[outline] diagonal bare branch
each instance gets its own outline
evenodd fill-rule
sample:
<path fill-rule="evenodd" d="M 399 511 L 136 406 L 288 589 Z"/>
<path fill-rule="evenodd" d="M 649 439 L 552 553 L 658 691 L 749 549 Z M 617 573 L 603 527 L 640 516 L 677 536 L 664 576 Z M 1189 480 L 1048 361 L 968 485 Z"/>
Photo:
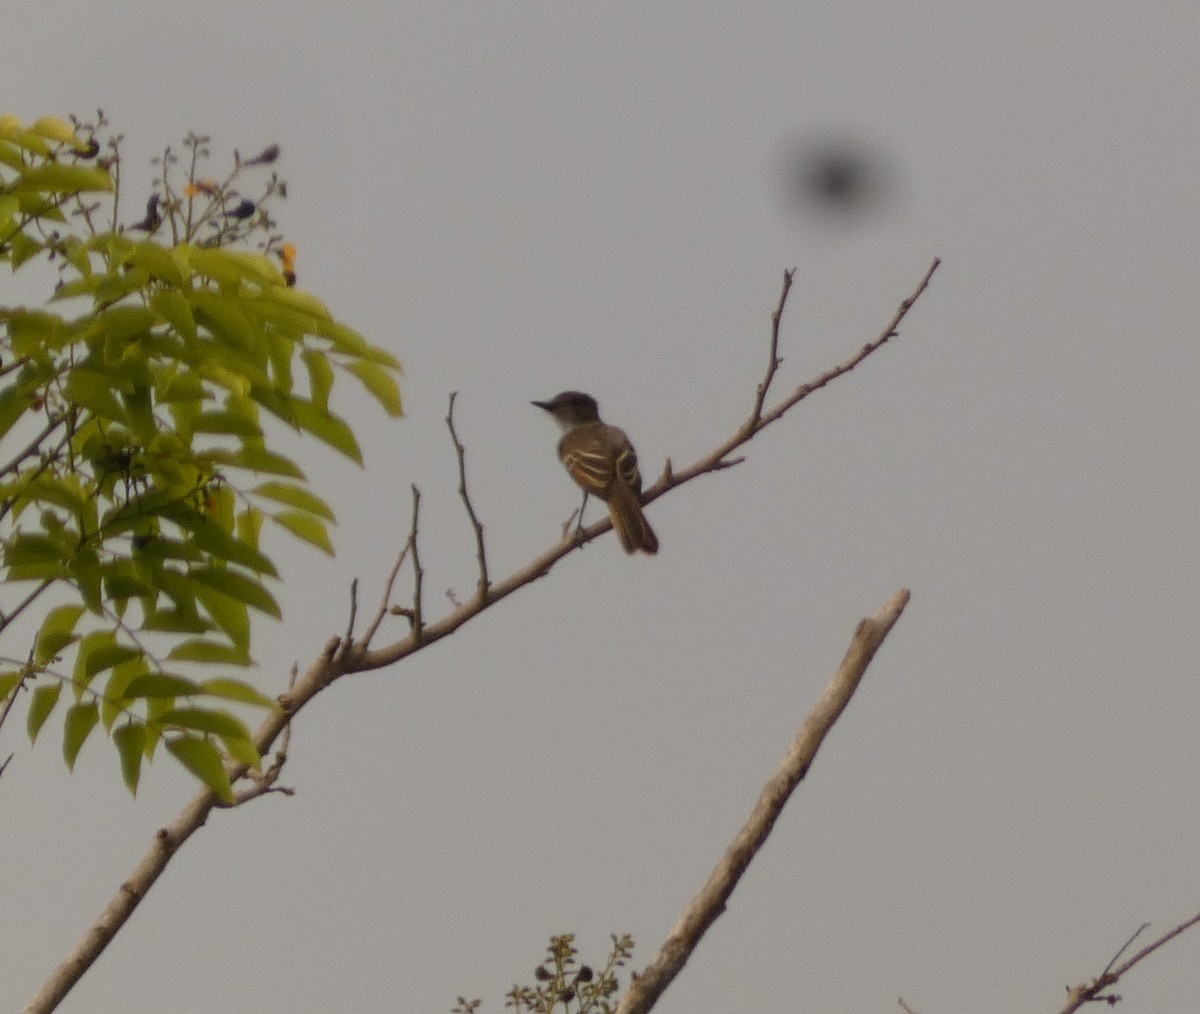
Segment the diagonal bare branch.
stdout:
<path fill-rule="evenodd" d="M 723 913 L 728 900 L 745 871 L 766 840 L 794 789 L 808 772 L 825 737 L 851 699 L 875 653 L 904 610 L 911 594 L 904 588 L 892 595 L 879 613 L 860 622 L 840 667 L 801 726 L 784 760 L 765 785 L 751 813 L 702 888 L 678 920 L 652 962 L 634 981 L 615 1014 L 644 1014 L 652 1008 L 660 996 L 680 972 L 709 927 Z"/>

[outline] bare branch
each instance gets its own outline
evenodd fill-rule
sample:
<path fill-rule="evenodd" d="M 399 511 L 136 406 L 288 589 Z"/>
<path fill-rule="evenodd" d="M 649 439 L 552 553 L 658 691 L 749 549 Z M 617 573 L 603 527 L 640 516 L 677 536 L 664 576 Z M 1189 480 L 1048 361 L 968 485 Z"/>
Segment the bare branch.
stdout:
<path fill-rule="evenodd" d="M 682 471 L 666 471 L 652 487 L 643 494 L 643 502 L 649 503 L 666 492 L 703 474 L 729 467 L 737 462 L 725 461 L 732 452 L 750 440 L 759 432 L 778 420 L 799 402 L 852 370 L 897 335 L 900 323 L 928 286 L 941 261 L 936 257 L 914 292 L 904 300 L 884 330 L 874 339 L 845 361 L 799 387 L 772 408 L 764 412 L 757 410 L 732 436 L 710 453 Z M 785 285 L 776 314 L 781 318 L 790 285 Z M 760 388 L 765 399 L 766 386 L 775 372 L 770 368 Z M 778 357 L 772 352 L 772 364 Z"/>
<path fill-rule="evenodd" d="M 456 433 L 453 416 L 455 400 L 458 392 L 450 392 L 449 405 L 446 421 L 457 456 L 459 480 L 458 491 L 463 502 L 474 531 L 479 569 L 479 576 L 477 584 L 477 595 L 480 600 L 486 599 L 490 583 L 488 575 L 488 569 L 484 539 L 484 529 L 474 509 L 467 490 L 465 466 L 465 450 Z"/>
<path fill-rule="evenodd" d="M 1153 941 L 1126 961 L 1113 969 L 1113 963 L 1130 945 L 1148 924 L 1144 924 L 1123 946 L 1101 975 L 1088 984 L 1082 984 L 1068 988 L 1067 1003 L 1060 1009 L 1060 1014 L 1069 1014 L 1080 1009 L 1085 1003 L 1100 1002 L 1114 1005 L 1121 1000 L 1120 994 L 1104 994 L 1103 990 L 1115 984 L 1128 972 L 1152 953 L 1190 928 L 1200 923 L 1199 913 Z"/>
<path fill-rule="evenodd" d="M 877 615 L 861 620 L 839 669 L 804 722 L 782 763 L 765 785 L 755 807 L 698 894 L 683 913 L 650 965 L 635 979 L 617 1009 L 617 1014 L 643 1014 L 650 1010 L 684 966 L 710 925 L 725 911 L 725 905 L 748 866 L 766 840 L 794 789 L 807 773 L 827 733 L 849 703 L 875 653 L 904 610 L 911 594 L 903 588 L 892 596 Z"/>

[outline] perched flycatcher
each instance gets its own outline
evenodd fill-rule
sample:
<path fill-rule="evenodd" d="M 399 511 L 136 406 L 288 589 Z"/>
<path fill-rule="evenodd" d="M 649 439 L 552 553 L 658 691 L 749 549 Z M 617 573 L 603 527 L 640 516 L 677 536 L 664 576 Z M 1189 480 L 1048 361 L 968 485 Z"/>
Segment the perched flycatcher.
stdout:
<path fill-rule="evenodd" d="M 559 457 L 573 479 L 585 492 L 596 496 L 607 502 L 613 526 L 625 551 L 631 553 L 640 550 L 652 555 L 658 551 L 658 540 L 641 508 L 641 478 L 634 449 L 624 431 L 601 421 L 596 400 L 588 394 L 566 390 L 547 402 L 531 402 L 552 415 L 564 433 L 557 447 Z"/>

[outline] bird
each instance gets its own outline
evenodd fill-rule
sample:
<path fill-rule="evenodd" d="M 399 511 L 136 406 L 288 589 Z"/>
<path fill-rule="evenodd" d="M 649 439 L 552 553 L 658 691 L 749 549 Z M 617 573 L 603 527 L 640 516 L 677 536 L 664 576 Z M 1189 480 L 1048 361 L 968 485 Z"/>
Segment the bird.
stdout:
<path fill-rule="evenodd" d="M 652 555 L 658 551 L 659 542 L 642 509 L 641 502 L 642 483 L 635 450 L 624 431 L 601 421 L 596 400 L 583 392 L 569 390 L 560 393 L 548 401 L 533 401 L 532 404 L 546 411 L 555 419 L 563 433 L 557 448 L 560 460 L 576 484 L 587 494 L 595 495 L 607 503 L 613 526 L 625 552 L 629 554 L 639 551 Z"/>

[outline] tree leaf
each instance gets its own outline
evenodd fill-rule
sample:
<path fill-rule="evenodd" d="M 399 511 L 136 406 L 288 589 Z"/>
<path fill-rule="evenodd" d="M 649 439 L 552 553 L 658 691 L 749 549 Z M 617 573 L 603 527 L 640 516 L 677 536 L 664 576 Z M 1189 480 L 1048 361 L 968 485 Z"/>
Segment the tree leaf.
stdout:
<path fill-rule="evenodd" d="M 202 693 L 241 703 L 249 704 L 270 709 L 278 709 L 279 705 L 275 700 L 263 694 L 244 681 L 219 677 L 201 681 L 198 690 Z"/>
<path fill-rule="evenodd" d="M 12 670 L 4 672 L 0 672 L 0 700 L 7 700 L 8 697 L 21 682 L 25 674 L 25 670 Z M 233 699 L 239 699 L 235 697 Z"/>
<path fill-rule="evenodd" d="M 65 717 L 65 731 L 63 747 L 64 758 L 69 770 L 73 770 L 80 749 L 99 720 L 99 709 L 94 700 L 90 702 L 73 704 L 68 710 Z"/>
<path fill-rule="evenodd" d="M 195 587 L 197 601 L 201 604 L 215 626 L 223 632 L 234 646 L 246 650 L 249 646 L 251 634 L 251 621 L 248 607 L 245 603 L 216 590 L 198 583 Z"/>
<path fill-rule="evenodd" d="M 232 788 L 219 751 L 208 738 L 184 734 L 179 736 L 167 738 L 166 745 L 168 750 L 180 763 L 203 783 L 223 802 L 232 804 L 234 800 Z"/>
<path fill-rule="evenodd" d="M 101 711 L 101 720 L 106 730 L 111 728 L 119 716 L 129 713 L 124 709 L 128 699 L 125 693 L 126 687 L 139 677 L 148 673 L 148 664 L 144 654 L 114 667 L 105 685 L 105 691 L 100 701 Z"/>
<path fill-rule="evenodd" d="M 400 389 L 393 373 L 378 364 L 362 360 L 346 364 L 346 369 L 358 378 L 389 415 L 396 417 L 403 415 L 403 410 Z"/>
<path fill-rule="evenodd" d="M 275 599 L 260 582 L 230 569 L 213 567 L 193 567 L 189 572 L 189 576 L 195 581 L 278 619 L 283 617 Z"/>
<path fill-rule="evenodd" d="M 32 693 L 27 718 L 27 728 L 31 743 L 35 742 L 38 735 L 56 704 L 62 691 L 62 681 L 55 680 L 51 683 L 37 687 Z"/>
<path fill-rule="evenodd" d="M 336 520 L 332 510 L 325 501 L 305 487 L 276 481 L 267 481 L 253 488 L 250 493 L 271 499 L 275 501 L 324 518 L 332 522 Z"/>
<path fill-rule="evenodd" d="M 132 679 L 123 690 L 123 696 L 130 698 L 173 698 L 195 694 L 201 692 L 199 685 L 194 681 L 180 676 L 162 673 L 149 673 Z"/>
<path fill-rule="evenodd" d="M 34 662 L 38 665 L 45 664 L 55 657 L 66 646 L 78 638 L 74 633 L 74 627 L 85 609 L 82 605 L 67 604 L 56 607 L 48 613 L 39 630 L 35 649 Z"/>
<path fill-rule="evenodd" d="M 120 726 L 113 732 L 113 739 L 119 755 L 123 779 L 131 794 L 136 796 L 140 774 L 142 757 L 146 742 L 146 733 L 145 726 L 138 722 L 131 721 Z"/>
<path fill-rule="evenodd" d="M 270 515 L 275 522 L 299 538 L 315 546 L 331 556 L 336 554 L 324 522 L 310 514 L 293 511 L 283 511 Z"/>
<path fill-rule="evenodd" d="M 192 638 L 175 645 L 168 654 L 168 659 L 176 661 L 188 661 L 201 663 L 222 664 L 244 667 L 252 664 L 252 659 L 244 648 L 226 645 L 198 638 Z"/>
<path fill-rule="evenodd" d="M 232 759 L 256 771 L 261 771 L 262 765 L 262 759 L 257 748 L 254 743 L 248 736 L 244 737 L 222 736 L 221 741 L 226 751 Z"/>
<path fill-rule="evenodd" d="M 96 191 L 110 191 L 114 188 L 109 174 L 99 167 L 67 164 L 55 162 L 47 162 L 24 170 L 8 188 L 8 192 L 17 194 L 32 193 L 70 193 Z"/>
<path fill-rule="evenodd" d="M 250 734 L 245 724 L 230 712 L 214 709 L 186 707 L 173 708 L 159 716 L 158 723 L 165 727 L 171 727 L 238 738 L 249 738 Z"/>
<path fill-rule="evenodd" d="M 358 464 L 362 464 L 362 456 L 357 440 L 348 424 L 334 413 L 323 410 L 305 399 L 292 398 L 289 403 L 291 414 L 291 422 L 321 440 Z"/>
<path fill-rule="evenodd" d="M 335 379 L 334 373 L 328 357 L 324 352 L 312 349 L 307 349 L 301 354 L 309 374 L 311 402 L 321 410 L 327 409 L 329 395 Z"/>

